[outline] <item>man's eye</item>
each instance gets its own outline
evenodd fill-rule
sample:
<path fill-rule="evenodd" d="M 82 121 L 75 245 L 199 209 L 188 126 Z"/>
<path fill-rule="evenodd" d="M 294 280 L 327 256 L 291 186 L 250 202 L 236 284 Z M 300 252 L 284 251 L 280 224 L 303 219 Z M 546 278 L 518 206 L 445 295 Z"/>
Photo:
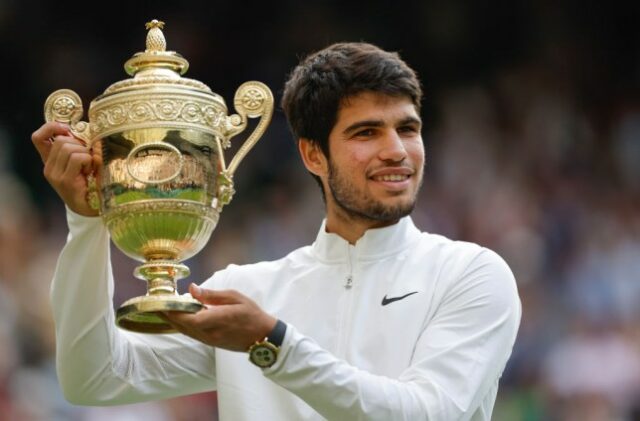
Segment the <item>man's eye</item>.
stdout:
<path fill-rule="evenodd" d="M 403 126 L 398 128 L 398 132 L 401 133 L 417 133 L 417 129 L 415 127 L 411 126 Z"/>
<path fill-rule="evenodd" d="M 355 136 L 360 137 L 366 137 L 371 136 L 374 134 L 374 130 L 372 129 L 363 129 L 365 130 L 361 130 L 355 133 Z"/>

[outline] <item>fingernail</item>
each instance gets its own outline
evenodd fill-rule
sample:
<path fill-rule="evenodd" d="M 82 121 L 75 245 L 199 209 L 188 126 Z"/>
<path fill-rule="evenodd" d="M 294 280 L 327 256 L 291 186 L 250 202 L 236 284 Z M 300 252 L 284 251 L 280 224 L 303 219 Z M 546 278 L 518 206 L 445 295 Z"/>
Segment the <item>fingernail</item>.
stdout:
<path fill-rule="evenodd" d="M 192 285 L 193 292 L 197 295 L 200 295 L 201 293 L 201 288 L 197 285 L 194 283 L 190 284 Z"/>

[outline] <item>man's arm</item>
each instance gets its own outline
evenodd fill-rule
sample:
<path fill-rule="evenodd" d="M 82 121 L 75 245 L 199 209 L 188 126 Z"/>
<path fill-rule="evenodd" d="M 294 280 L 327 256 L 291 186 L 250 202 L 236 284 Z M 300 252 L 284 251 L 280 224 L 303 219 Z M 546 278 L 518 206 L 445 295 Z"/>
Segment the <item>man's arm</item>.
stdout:
<path fill-rule="evenodd" d="M 272 367 L 264 371 L 266 376 L 297 395 L 328 419 L 405 420 L 449 420 L 468 419 L 480 405 L 483 399 L 495 388 L 512 349 L 520 319 L 520 306 L 512 273 L 504 262 L 493 252 L 483 251 L 472 263 L 459 281 L 450 288 L 433 319 L 429 321 L 417 343 L 411 365 L 396 379 L 371 374 L 348 364 L 319 347 L 315 342 L 292 329 L 286 335 L 282 350 L 282 358 Z"/>
<path fill-rule="evenodd" d="M 440 420 L 447 421 L 469 419 L 487 395 L 495 392 L 499 378 L 510 355 L 520 321 L 521 309 L 512 273 L 502 259 L 493 252 L 484 250 L 469 266 L 460 280 L 449 289 L 435 316 L 425 328 L 416 345 L 411 365 L 396 379 L 371 374 L 348 364 L 324 350 L 312 340 L 292 329 L 286 334 L 280 361 L 264 372 L 267 377 L 294 393 L 328 419 L 379 420 Z"/>
<path fill-rule="evenodd" d="M 100 219 L 84 217 L 68 211 L 68 219 L 70 230 L 68 240 L 60 256 L 52 284 L 51 298 L 56 330 L 56 357 L 58 376 L 66 398 L 72 403 L 90 405 L 113 405 L 165 398 L 215 389 L 215 370 L 214 349 L 182 335 L 145 335 L 119 330 L 115 326 L 112 304 L 113 286 L 109 255 L 109 239 L 107 231 Z"/>
<path fill-rule="evenodd" d="M 142 335 L 121 331 L 115 328 L 112 304 L 113 286 L 109 255 L 109 239 L 107 231 L 99 218 L 91 217 L 97 214 L 86 202 L 87 186 L 86 175 L 92 172 L 98 163 L 85 145 L 71 135 L 67 125 L 52 122 L 42 125 L 32 136 L 32 141 L 44 162 L 44 176 L 65 203 L 70 231 L 67 243 L 60 256 L 52 284 L 51 298 L 56 329 L 57 369 L 64 394 L 72 403 L 101 405 L 129 403 L 210 390 L 215 387 L 213 349 L 181 335 Z"/>

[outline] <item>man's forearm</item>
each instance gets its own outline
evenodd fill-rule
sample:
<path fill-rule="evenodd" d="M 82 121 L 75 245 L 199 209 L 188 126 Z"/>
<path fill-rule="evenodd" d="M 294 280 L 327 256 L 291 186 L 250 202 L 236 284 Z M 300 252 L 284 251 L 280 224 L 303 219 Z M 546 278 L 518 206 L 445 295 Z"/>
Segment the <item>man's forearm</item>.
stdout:
<path fill-rule="evenodd" d="M 413 384 L 373 374 L 359 369 L 336 357 L 309 338 L 305 337 L 289 325 L 283 349 L 277 364 L 264 372 L 267 377 L 297 395 L 327 419 L 374 420 L 413 420 L 426 419 L 427 408 L 421 399 L 419 387 Z"/>
<path fill-rule="evenodd" d="M 214 349 L 182 335 L 148 335 L 131 333 L 116 328 L 112 306 L 113 286 L 113 277 L 111 273 L 108 232 L 99 218 L 86 218 L 68 211 L 69 238 L 60 256 L 52 285 L 51 298 L 56 328 L 56 357 L 58 376 L 66 398 L 75 404 L 98 405 L 123 404 L 215 389 Z"/>
<path fill-rule="evenodd" d="M 51 288 L 51 299 L 56 331 L 56 357 L 58 376 L 66 396 L 73 401 L 77 401 L 77 392 L 86 391 L 88 379 L 105 370 L 110 361 L 110 333 L 105 327 L 111 320 L 111 299 L 113 286 L 110 281 L 109 246 L 109 236 L 100 218 L 86 218 L 69 211 L 67 215 L 70 231 L 66 244 L 59 258 Z"/>

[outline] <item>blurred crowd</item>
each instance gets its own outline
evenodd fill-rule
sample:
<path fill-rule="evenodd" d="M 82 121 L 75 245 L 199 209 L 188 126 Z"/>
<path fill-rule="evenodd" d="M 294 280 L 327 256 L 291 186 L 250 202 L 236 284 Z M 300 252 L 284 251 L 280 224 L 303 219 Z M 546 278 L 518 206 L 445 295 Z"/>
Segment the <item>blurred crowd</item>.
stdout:
<path fill-rule="evenodd" d="M 487 246 L 504 257 L 516 276 L 524 310 L 517 344 L 503 376 L 494 414 L 494 420 L 640 421 L 640 95 L 640 36 L 629 37 L 623 54 L 635 54 L 635 67 L 616 74 L 607 63 L 582 50 L 591 41 L 568 37 L 557 43 L 551 24 L 550 34 L 533 55 L 486 68 L 487 76 L 452 81 L 428 67 L 433 63 L 421 61 L 419 47 L 396 45 L 406 41 L 397 35 L 383 47 L 407 49 L 403 55 L 423 76 L 426 92 L 424 111 L 427 160 L 424 185 L 413 218 L 420 229 Z M 213 392 L 165 401 L 110 408 L 80 408 L 66 403 L 57 384 L 54 359 L 55 339 L 48 299 L 50 280 L 67 233 L 63 207 L 42 181 L 36 154 L 25 153 L 29 133 L 10 129 L 16 120 L 3 112 L 0 116 L 0 420 L 216 420 L 217 397 Z M 199 282 L 228 264 L 279 258 L 293 248 L 313 242 L 324 211 L 320 192 L 299 161 L 282 113 L 278 111 L 266 135 L 239 168 L 235 200 L 224 211 L 208 246 L 188 263 L 193 274 L 179 285 L 182 291 L 190 281 Z M 39 112 L 48 90 L 76 85 L 87 95 L 95 96 L 124 74 L 74 78 L 62 59 L 55 62 L 59 74 L 47 75 L 48 83 L 40 82 L 41 92 L 31 92 L 29 106 Z M 335 38 L 305 42 L 297 39 L 273 49 L 286 56 L 287 63 L 274 64 L 262 56 L 256 64 L 278 97 L 286 73 L 298 56 Z M 131 276 L 135 264 L 114 248 L 115 305 L 144 292 L 144 285 Z M 181 53 L 201 64 L 207 59 L 189 37 L 189 16 L 184 17 Z M 57 51 L 45 60 L 71 53 L 97 57 L 91 44 L 44 45 Z M 327 1 L 326 9 L 315 5 L 306 23 L 329 30 L 324 20 L 337 5 Z M 431 61 L 438 62 L 438 51 L 446 53 L 454 41 L 444 36 L 441 48 L 429 47 Z M 281 30 L 291 36 L 301 32 L 299 21 Z M 36 117 L 21 128 L 34 131 L 41 122 Z M 342 27 L 335 30 L 342 37 L 356 36 Z M 0 12 L 0 27 L 10 25 Z M 456 23 L 455 11 L 443 16 Z M 440 33 L 432 22 L 431 38 Z M 235 78 L 250 75 L 246 67 Z M 22 156 L 33 162 L 22 168 Z M 117 68 L 121 63 L 117 59 L 108 65 Z"/>

